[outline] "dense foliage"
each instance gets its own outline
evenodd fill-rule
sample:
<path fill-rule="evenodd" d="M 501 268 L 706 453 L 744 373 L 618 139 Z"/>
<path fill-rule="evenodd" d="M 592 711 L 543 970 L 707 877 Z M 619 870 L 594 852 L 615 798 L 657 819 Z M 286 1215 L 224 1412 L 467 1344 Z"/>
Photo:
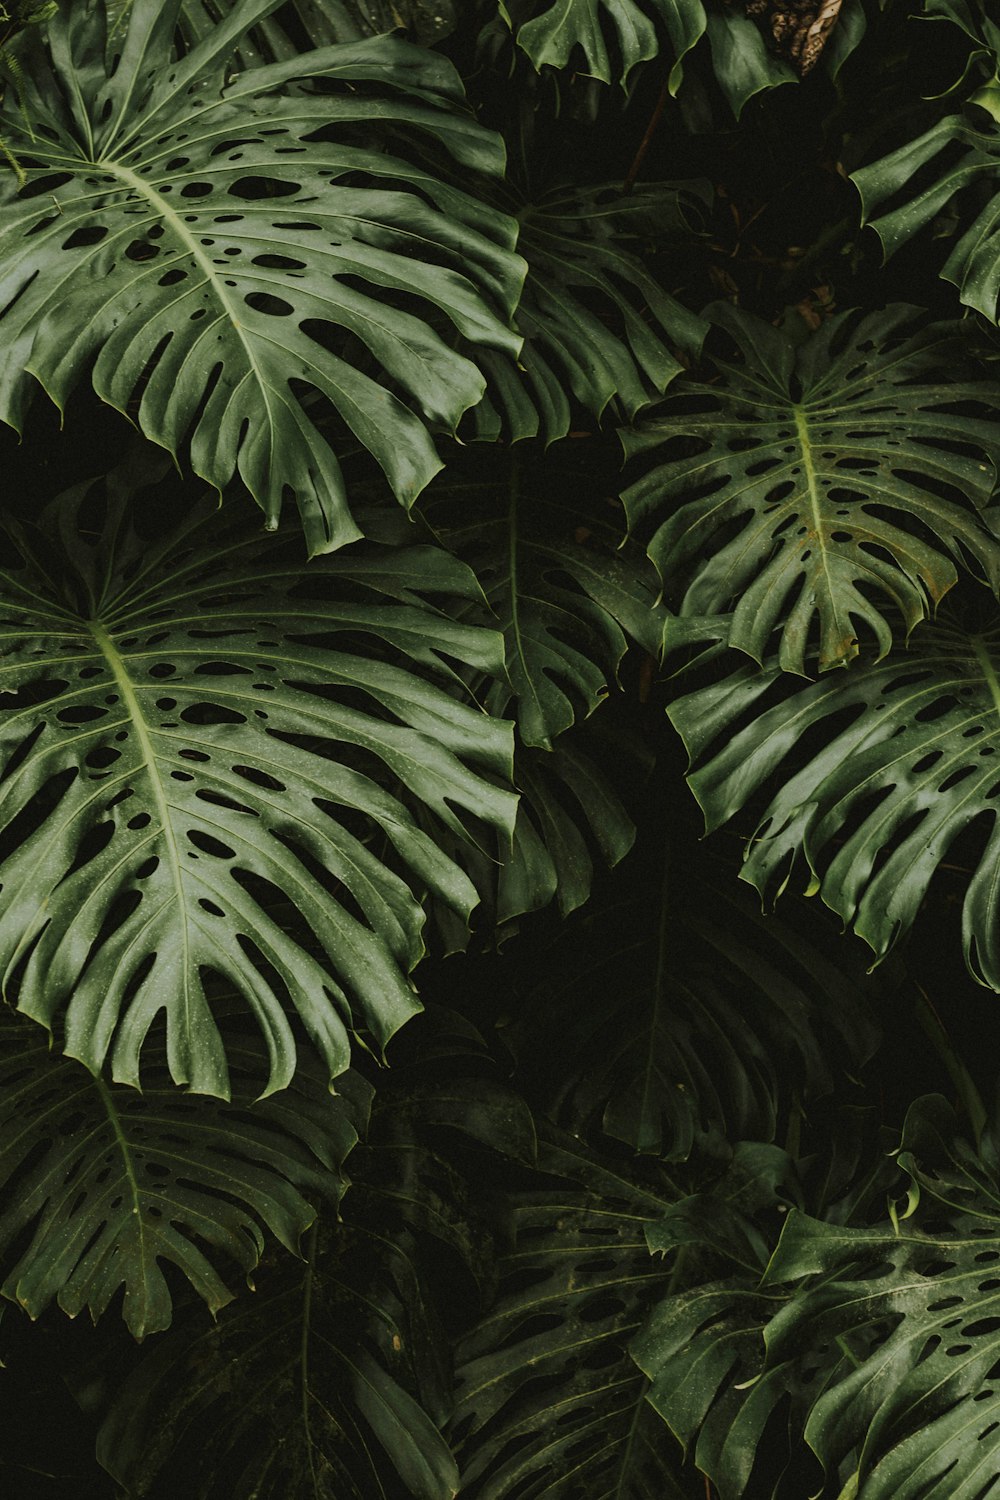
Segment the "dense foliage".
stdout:
<path fill-rule="evenodd" d="M 1000 1486 L 1000 825 L 1000 26 L 973 0 L 26 0 L 0 7 L 0 989 L 1 1492 L 13 1500 L 707 1500 L 981 1500 Z"/>

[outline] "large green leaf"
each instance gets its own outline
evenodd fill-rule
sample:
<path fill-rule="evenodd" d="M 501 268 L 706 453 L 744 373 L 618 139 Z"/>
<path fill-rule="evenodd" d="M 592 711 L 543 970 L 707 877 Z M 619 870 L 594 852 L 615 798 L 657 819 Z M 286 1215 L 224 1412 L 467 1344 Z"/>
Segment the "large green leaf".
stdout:
<path fill-rule="evenodd" d="M 952 324 L 913 328 L 917 310 L 900 305 L 864 318 L 841 314 L 802 345 L 755 318 L 720 305 L 714 315 L 736 344 L 738 362 L 719 362 L 713 382 L 680 381 L 658 414 L 624 439 L 627 453 L 652 459 L 652 467 L 623 494 L 631 526 L 654 530 L 649 550 L 681 615 L 731 615 L 729 641 L 761 661 L 780 627 L 779 663 L 784 670 L 804 673 L 818 634 L 820 668 L 842 665 L 874 637 L 881 657 L 891 648 L 896 611 L 906 633 L 930 613 L 958 578 L 957 566 L 972 561 L 995 588 L 1000 580 L 1000 545 L 977 512 L 988 504 L 996 481 L 1000 436 L 987 383 L 963 375 L 963 331 Z"/>
<path fill-rule="evenodd" d="M 481 398 L 485 381 L 472 359 L 450 347 L 455 329 L 467 346 L 485 343 L 515 354 L 521 341 L 506 326 L 524 271 L 513 252 L 514 223 L 422 166 L 421 142 L 467 171 L 500 173 L 503 147 L 464 111 L 460 81 L 443 58 L 390 37 L 331 47 L 224 79 L 225 60 L 248 29 L 275 8 L 277 0 L 245 0 L 178 62 L 171 51 L 179 0 L 135 0 L 124 37 L 105 57 L 102 4 L 62 5 L 45 49 L 34 30 L 22 36 L 17 83 L 0 110 L 0 134 L 27 174 L 23 192 L 11 171 L 0 193 L 0 333 L 7 351 L 0 386 L 0 418 L 20 429 L 35 381 L 61 406 L 89 371 L 101 398 L 134 414 L 146 435 L 175 454 L 187 444 L 193 469 L 221 489 L 238 473 L 275 527 L 285 490 L 294 492 L 311 553 L 328 551 L 358 536 L 337 458 L 318 423 L 333 415 L 378 459 L 398 499 L 408 506 L 440 466 L 428 427 L 453 430 L 463 412 Z"/>
<path fill-rule="evenodd" d="M 338 1201 L 347 1185 L 342 1166 L 367 1118 L 371 1088 L 352 1073 L 343 1076 L 333 1097 L 319 1063 L 303 1058 L 288 1089 L 253 1104 L 265 1067 L 263 1048 L 256 1036 L 230 1035 L 228 1050 L 238 1089 L 233 1104 L 183 1094 L 173 1085 L 159 1049 L 145 1064 L 143 1092 L 106 1084 L 73 1061 L 52 1056 L 43 1030 L 11 1013 L 0 1017 L 0 1259 L 5 1275 L 2 1291 L 36 1318 L 54 1298 L 71 1317 L 86 1307 L 96 1321 L 123 1287 L 123 1317 L 136 1338 L 163 1329 L 171 1322 L 172 1296 L 164 1266 L 176 1264 L 214 1313 L 233 1298 L 216 1262 L 228 1262 L 249 1281 L 264 1252 L 264 1227 L 292 1252 L 316 1215 L 311 1202 Z"/>
<path fill-rule="evenodd" d="M 641 258 L 642 250 L 663 251 L 681 238 L 691 238 L 691 209 L 704 194 L 703 185 L 648 184 L 624 193 L 616 183 L 589 187 L 566 185 L 532 197 L 509 193 L 500 201 L 522 224 L 518 247 L 529 266 L 516 318 L 525 342 L 517 363 L 502 351 L 482 350 L 478 359 L 489 380 L 487 396 L 474 413 L 479 436 L 495 437 L 502 420 L 514 439 L 544 434 L 549 441 L 565 436 L 572 423 L 572 399 L 599 419 L 611 405 L 618 416 L 630 420 L 666 389 L 683 367 L 678 355 L 697 355 L 708 325 L 667 292 Z"/>
<path fill-rule="evenodd" d="M 773 698 L 780 674 L 741 668 L 715 685 L 682 697 L 669 711 L 697 765 L 689 780 L 713 828 L 750 803 L 761 812 L 756 835 L 747 847 L 743 876 L 763 891 L 784 887 L 798 854 L 806 857 L 811 887 L 883 957 L 914 923 L 927 888 L 955 840 L 975 823 L 963 856 L 972 871 L 963 903 L 962 922 L 966 961 L 977 980 L 1000 991 L 1000 827 L 995 820 L 1000 783 L 1000 627 L 975 633 L 944 621 L 921 626 L 905 653 Z M 753 800 L 766 783 L 769 796 Z"/>
<path fill-rule="evenodd" d="M 636 1151 L 679 1162 L 719 1139 L 772 1139 L 788 1108 L 787 1079 L 795 1078 L 796 1097 L 807 1106 L 836 1089 L 844 1069 L 856 1068 L 873 1052 L 877 1037 L 859 970 L 821 930 L 802 932 L 788 922 L 763 919 L 758 904 L 714 859 L 699 857 L 676 836 L 661 863 L 640 850 L 609 892 L 561 932 L 543 956 L 529 956 L 530 980 L 517 982 L 519 953 L 511 954 L 515 989 L 525 991 L 509 1034 L 525 1086 L 564 1127 L 578 1131 L 596 1126 Z"/>
<path fill-rule="evenodd" d="M 611 1162 L 603 1162 L 574 1138 L 552 1134 L 540 1149 L 538 1168 L 566 1182 L 516 1194 L 514 1209 L 516 1248 L 504 1259 L 500 1299 L 460 1345 L 459 1398 L 452 1424 L 462 1466 L 462 1494 L 472 1500 L 587 1500 L 611 1494 L 626 1500 L 701 1500 L 702 1480 L 681 1467 L 678 1446 L 646 1406 L 646 1382 L 628 1355 L 627 1344 L 656 1298 L 668 1292 L 669 1275 L 650 1257 L 642 1227 L 662 1214 L 674 1191 L 661 1173 L 650 1182 Z"/>
<path fill-rule="evenodd" d="M 843 1492 L 874 1500 L 976 1500 L 993 1489 L 1000 1464 L 1000 1391 L 996 1390 L 1000 1349 L 1000 1183 L 995 1129 L 974 1146 L 966 1139 L 950 1105 L 938 1095 L 917 1101 L 908 1115 L 899 1164 L 912 1174 L 908 1211 L 903 1221 L 869 1230 L 847 1228 L 792 1213 L 767 1273 L 767 1284 L 796 1283 L 794 1294 L 766 1330 L 770 1365 L 801 1358 L 804 1350 L 829 1349 L 831 1366 L 805 1425 L 805 1436 L 832 1474 L 845 1465 L 852 1475 Z"/>
<path fill-rule="evenodd" d="M 498 637 L 426 601 L 464 601 L 480 591 L 460 562 L 430 547 L 362 547 L 303 566 L 293 538 L 283 545 L 207 506 L 157 544 L 133 535 L 120 515 L 130 491 L 113 499 L 99 540 L 91 540 L 98 492 L 56 501 L 45 532 L 24 531 L 0 573 L 0 809 L 4 859 L 0 906 L 0 967 L 5 992 L 21 1010 L 50 1025 L 64 1013 L 66 1051 L 96 1071 L 109 1053 L 115 1079 L 137 1083 L 141 1045 L 153 1023 L 165 1016 L 171 1073 L 198 1091 L 226 1094 L 225 1048 L 211 1007 L 209 975 L 222 976 L 242 997 L 267 1039 L 272 1090 L 287 1085 L 295 1064 L 295 1037 L 286 1007 L 296 1010 L 332 1075 L 347 1067 L 349 1031 L 364 1027 L 378 1048 L 419 1005 L 407 975 L 421 953 L 426 891 L 466 916 L 477 898 L 467 875 L 442 852 L 434 830 L 470 839 L 483 824 L 511 831 L 516 799 L 497 782 L 510 776 L 510 729 L 462 702 L 453 663 L 481 672 L 502 671 Z M 401 793 L 421 808 L 427 833 L 400 799 Z M 142 498 L 154 508 L 166 499 L 155 489 Z"/>

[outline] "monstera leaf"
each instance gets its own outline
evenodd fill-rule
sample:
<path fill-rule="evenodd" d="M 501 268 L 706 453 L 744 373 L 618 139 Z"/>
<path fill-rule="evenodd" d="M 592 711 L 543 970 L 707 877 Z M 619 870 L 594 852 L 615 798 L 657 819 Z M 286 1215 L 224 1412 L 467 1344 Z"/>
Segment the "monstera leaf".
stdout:
<path fill-rule="evenodd" d="M 69 1059 L 53 1058 L 40 1027 L 9 1014 L 0 1018 L 0 1262 L 5 1273 L 3 1294 L 37 1317 L 54 1298 L 71 1317 L 86 1307 L 96 1321 L 123 1287 L 123 1317 L 137 1339 L 170 1325 L 173 1299 L 163 1265 L 176 1265 L 214 1313 L 233 1298 L 215 1262 L 228 1260 L 248 1281 L 264 1250 L 264 1227 L 293 1253 L 316 1214 L 310 1202 L 338 1201 L 347 1184 L 342 1165 L 366 1123 L 371 1087 L 351 1073 L 339 1080 L 337 1097 L 330 1094 L 324 1069 L 304 1058 L 290 1087 L 251 1108 L 265 1060 L 259 1039 L 241 1034 L 230 1040 L 230 1057 L 239 1092 L 232 1104 L 182 1094 L 173 1085 L 158 1049 L 146 1065 L 143 1092 L 106 1084 Z"/>
<path fill-rule="evenodd" d="M 669 711 L 696 765 L 689 779 L 711 829 L 744 808 L 772 776 L 782 779 L 768 802 L 765 797 L 756 835 L 748 846 L 743 875 L 762 891 L 785 885 L 800 853 L 809 866 L 811 887 L 883 957 L 911 928 L 929 884 L 954 841 L 969 829 L 965 857 L 973 869 L 963 902 L 962 927 L 967 964 L 978 981 L 1000 991 L 1000 834 L 995 817 L 1000 785 L 997 756 L 1000 752 L 1000 628 L 972 633 L 953 621 L 922 625 L 906 653 L 771 699 L 779 674 L 745 668 L 677 701 Z"/>
<path fill-rule="evenodd" d="M 564 187 L 539 195 L 537 202 L 508 193 L 500 201 L 522 224 L 518 247 L 529 267 L 516 318 L 525 343 L 517 362 L 500 351 L 483 349 L 477 358 L 490 380 L 486 397 L 474 413 L 478 437 L 494 439 L 505 424 L 513 440 L 536 436 L 541 430 L 549 442 L 567 435 L 572 424 L 571 397 L 599 419 L 610 405 L 628 421 L 664 391 L 682 368 L 678 355 L 693 356 L 699 352 L 708 325 L 667 293 L 637 253 L 645 246 L 659 251 L 692 234 L 693 210 L 705 194 L 704 185 L 653 184 L 634 187 L 627 195 L 615 183 L 591 187 Z"/>
<path fill-rule="evenodd" d="M 915 1102 L 906 1121 L 900 1165 L 911 1174 L 909 1211 L 902 1221 L 871 1229 L 845 1228 L 793 1212 L 767 1272 L 767 1285 L 792 1284 L 795 1293 L 765 1330 L 770 1365 L 800 1358 L 802 1349 L 829 1348 L 831 1367 L 809 1415 L 804 1434 L 830 1473 L 849 1474 L 843 1493 L 879 1500 L 971 1500 L 991 1485 L 1000 1463 L 1000 1391 L 996 1390 L 1000 1349 L 1000 1231 L 997 1141 L 994 1127 L 975 1146 L 965 1139 L 951 1107 L 938 1095 Z"/>
<path fill-rule="evenodd" d="M 784 28 L 776 19 L 763 30 L 740 7 L 703 0 L 511 0 L 507 7 L 518 44 L 538 68 L 574 66 L 607 84 L 617 78 L 625 88 L 635 68 L 659 56 L 663 37 L 673 61 L 666 82 L 671 95 L 679 93 L 690 53 L 707 32 L 714 76 L 737 118 L 750 98 L 763 90 L 796 80 L 824 52 L 834 74 L 864 33 L 865 17 L 861 0 L 847 0 L 838 8 L 820 0 L 797 7 L 791 18 L 786 7 Z M 770 6 L 759 4 L 746 10 L 770 23 Z M 774 56 L 776 42 L 782 57 Z"/>
<path fill-rule="evenodd" d="M 98 1457 L 132 1495 L 162 1497 L 183 1494 L 207 1500 L 254 1493 L 262 1500 L 303 1500 L 323 1494 L 357 1500 L 399 1495 L 421 1500 L 452 1500 L 459 1487 L 454 1460 L 438 1429 L 453 1400 L 448 1331 L 456 1300 L 492 1279 L 494 1211 L 481 1185 L 501 1157 L 531 1159 L 535 1133 L 528 1108 L 500 1081 L 468 1024 L 431 1009 L 412 1056 L 403 1058 L 377 1094 L 367 1142 L 351 1159 L 352 1183 L 338 1224 L 325 1215 L 310 1234 L 309 1262 L 262 1266 L 255 1296 L 223 1311 L 215 1328 L 191 1316 L 141 1355 L 121 1385 L 99 1436 Z"/>
<path fill-rule="evenodd" d="M 538 1167 L 566 1183 L 517 1194 L 514 1210 L 516 1245 L 502 1265 L 501 1295 L 495 1305 L 459 1346 L 459 1398 L 451 1426 L 462 1467 L 462 1494 L 472 1500 L 537 1500 L 557 1492 L 562 1500 L 585 1500 L 608 1493 L 636 1500 L 701 1500 L 702 1479 L 681 1468 L 679 1446 L 645 1403 L 646 1383 L 626 1349 L 650 1306 L 669 1291 L 669 1275 L 650 1256 L 642 1227 L 662 1214 L 673 1193 L 668 1180 L 643 1181 L 617 1164 L 604 1163 L 574 1138 L 550 1133 L 539 1150 Z"/>
<path fill-rule="evenodd" d="M 503 716 L 515 702 L 519 736 L 524 745 L 550 749 L 556 736 L 597 709 L 614 682 L 630 636 L 650 650 L 657 650 L 662 627 L 656 604 L 656 579 L 638 548 L 622 547 L 622 519 L 611 479 L 589 464 L 588 446 L 572 442 L 544 462 L 536 452 L 519 448 L 497 455 L 485 477 L 475 449 L 463 463 L 455 461 L 421 505 L 421 513 L 435 536 L 472 567 L 503 630 L 509 683 L 498 680 L 488 690 L 485 702 L 491 713 Z"/>
<path fill-rule="evenodd" d="M 896 610 L 907 633 L 933 610 L 958 577 L 957 566 L 971 558 L 994 588 L 1000 580 L 1000 546 L 977 512 L 991 500 L 1000 435 L 985 382 L 960 380 L 962 335 L 953 324 L 913 329 L 914 309 L 899 306 L 861 318 L 837 316 L 802 346 L 757 319 L 720 306 L 714 315 L 735 341 L 739 363 L 720 363 L 718 383 L 682 382 L 653 420 L 624 438 L 627 453 L 652 458 L 652 467 L 622 495 L 632 527 L 655 528 L 649 550 L 681 615 L 729 615 L 730 643 L 761 661 L 780 626 L 779 665 L 803 674 L 818 631 L 820 669 L 845 664 L 873 637 L 882 656 L 890 649 Z"/>
<path fill-rule="evenodd" d="M 283 546 L 208 506 L 159 542 L 133 536 L 122 516 L 132 493 L 126 485 L 92 539 L 99 490 L 60 499 L 41 533 L 26 528 L 0 572 L 0 825 L 5 857 L 0 892 L 0 966 L 6 996 L 46 1025 L 64 1024 L 66 1051 L 96 1071 L 110 1052 L 115 1079 L 138 1083 L 140 1046 L 153 1023 L 165 1015 L 170 1072 L 199 1092 L 227 1093 L 225 1050 L 209 994 L 215 974 L 239 993 L 267 1039 L 272 1090 L 286 1086 L 295 1066 L 295 1039 L 286 1006 L 297 1012 L 332 1075 L 347 1067 L 349 1029 L 365 1026 L 378 1048 L 419 1006 L 406 975 L 422 952 L 425 892 L 466 915 L 477 897 L 469 880 L 400 800 L 401 793 L 420 807 L 427 825 L 470 839 L 482 825 L 511 830 L 516 799 L 496 781 L 510 776 L 510 730 L 456 698 L 454 661 L 478 672 L 502 671 L 499 637 L 426 602 L 478 598 L 476 581 L 458 561 L 432 548 L 358 548 L 301 568 L 294 539 Z M 155 489 L 143 497 L 154 511 L 170 498 Z"/>
<path fill-rule="evenodd" d="M 805 937 L 792 924 L 762 917 L 754 897 L 735 888 L 728 869 L 692 851 L 677 837 L 661 863 L 639 853 L 607 896 L 595 902 L 533 961 L 532 982 L 525 987 L 520 1013 L 506 1030 L 527 1089 L 564 1127 L 578 1132 L 595 1126 L 639 1152 L 684 1162 L 698 1149 L 720 1139 L 774 1139 L 786 1078 L 794 1076 L 799 1097 L 809 1103 L 835 1090 L 844 1069 L 856 1067 L 872 1053 L 877 1039 L 860 973 L 830 937 L 812 927 Z M 549 1060 L 557 1047 L 563 1063 L 554 1075 Z"/>
<path fill-rule="evenodd" d="M 962 232 L 944 262 L 941 274 L 957 287 L 962 301 L 996 322 L 1000 297 L 1000 256 L 998 252 L 997 202 L 1000 185 L 1000 124 L 979 114 L 976 123 L 960 115 L 948 115 L 921 136 L 852 175 L 863 199 L 865 220 L 877 231 L 888 257 L 934 219 L 963 187 L 979 185 L 979 195 L 970 201 L 982 205 L 971 223 L 961 222 Z"/>
<path fill-rule="evenodd" d="M 485 380 L 469 356 L 450 347 L 454 329 L 469 346 L 486 343 L 516 354 L 520 341 L 506 326 L 523 275 L 510 220 L 426 170 L 413 143 L 432 145 L 467 171 L 500 173 L 503 147 L 463 112 L 460 82 L 445 60 L 390 37 L 331 47 L 224 79 L 225 63 L 245 32 L 276 8 L 277 0 L 246 0 L 178 61 L 171 50 L 180 0 L 134 0 L 123 37 L 106 51 L 103 4 L 62 4 L 44 46 L 35 27 L 20 37 L 17 84 L 0 110 L 0 133 L 27 178 L 23 190 L 10 172 L 0 193 L 0 333 L 7 351 L 0 386 L 0 418 L 20 429 L 35 381 L 61 406 L 88 371 L 101 398 L 135 414 L 143 433 L 175 454 L 187 444 L 193 470 L 221 489 L 238 473 L 275 527 L 285 490 L 294 493 L 311 553 L 329 551 L 358 536 L 337 459 L 318 423 L 333 416 L 375 455 L 399 500 L 408 505 L 440 467 L 428 427 L 451 428 L 482 395 Z M 386 149 L 390 139 L 414 147 L 408 161 Z"/>
<path fill-rule="evenodd" d="M 726 1169 L 644 1227 L 650 1250 L 665 1257 L 672 1271 L 670 1294 L 658 1300 L 631 1346 L 633 1356 L 651 1381 L 648 1400 L 717 1489 L 721 1500 L 734 1500 L 751 1493 L 787 1497 L 819 1494 L 817 1464 L 801 1442 L 801 1430 L 815 1401 L 836 1371 L 849 1369 L 856 1350 L 829 1337 L 804 1337 L 782 1357 L 772 1358 L 761 1331 L 778 1326 L 798 1294 L 775 1269 L 772 1252 L 783 1225 L 807 1203 L 833 1241 L 846 1221 L 883 1213 L 886 1189 L 899 1178 L 873 1110 L 855 1108 L 841 1096 L 827 1116 L 806 1127 L 797 1159 L 779 1147 L 758 1142 L 737 1142 Z"/>

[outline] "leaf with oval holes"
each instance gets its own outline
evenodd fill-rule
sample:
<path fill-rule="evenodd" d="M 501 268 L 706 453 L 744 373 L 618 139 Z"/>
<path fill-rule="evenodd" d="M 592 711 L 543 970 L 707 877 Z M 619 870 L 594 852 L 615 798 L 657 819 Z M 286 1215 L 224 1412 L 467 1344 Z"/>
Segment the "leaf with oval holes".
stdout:
<path fill-rule="evenodd" d="M 0 135 L 25 166 L 25 190 L 9 172 L 0 186 L 0 332 L 6 353 L 0 384 L 0 418 L 20 429 L 35 381 L 61 406 L 89 372 L 101 399 L 134 414 L 145 435 L 175 454 L 187 444 L 193 470 L 221 489 L 238 473 L 274 527 L 287 489 L 294 493 L 311 554 L 331 550 L 358 536 L 339 463 L 320 425 L 333 413 L 382 466 L 397 498 L 408 506 L 440 466 L 428 429 L 454 429 L 463 412 L 480 400 L 486 382 L 471 357 L 450 347 L 455 330 L 466 351 L 484 343 L 516 354 L 521 341 L 507 326 L 523 277 L 512 221 L 420 165 L 427 145 L 466 172 L 501 173 L 503 146 L 465 112 L 459 78 L 444 58 L 388 36 L 327 48 L 239 74 L 224 88 L 223 67 L 242 36 L 276 7 L 277 0 L 244 0 L 179 61 L 171 51 L 179 0 L 134 0 L 115 71 L 105 76 L 102 7 L 63 6 L 49 28 L 50 51 L 36 35 L 20 38 L 18 83 L 0 107 Z"/>
<path fill-rule="evenodd" d="M 345 1074 L 332 1096 L 323 1068 L 313 1059 L 303 1059 L 288 1090 L 254 1103 L 267 1063 L 259 1038 L 242 1033 L 230 1037 L 228 1051 L 239 1089 L 233 1104 L 180 1093 L 173 1084 L 160 1049 L 146 1064 L 143 1092 L 106 1084 L 69 1059 L 53 1057 L 43 1029 L 12 1014 L 0 1015 L 0 1262 L 4 1272 L 3 1293 L 37 1318 L 54 1298 L 71 1317 L 86 1308 L 95 1322 L 123 1289 L 123 1318 L 136 1339 L 165 1328 L 171 1323 L 173 1299 L 166 1265 L 181 1271 L 213 1313 L 233 1299 L 217 1263 L 227 1264 L 249 1280 L 265 1249 L 265 1228 L 294 1253 L 320 1202 L 338 1202 L 348 1184 L 342 1165 L 366 1124 L 371 1087 L 357 1075 Z"/>
<path fill-rule="evenodd" d="M 743 876 L 764 893 L 785 888 L 799 855 L 806 859 L 812 888 L 884 958 L 913 925 L 928 887 L 954 841 L 975 823 L 980 826 L 966 857 L 972 868 L 962 912 L 963 941 L 970 970 L 980 982 L 1000 991 L 1000 674 L 1000 628 L 974 634 L 949 621 L 922 624 L 904 654 L 785 692 L 774 702 L 781 675 L 745 667 L 676 701 L 668 711 L 694 762 L 689 779 L 711 830 L 750 804 L 757 819 L 757 832 L 747 847 Z M 758 796 L 772 776 L 782 781 L 772 795 Z"/>
<path fill-rule="evenodd" d="M 917 1100 L 908 1113 L 899 1162 L 913 1180 L 908 1214 L 899 1222 L 870 1229 L 841 1228 L 794 1212 L 789 1219 L 767 1272 L 765 1287 L 796 1283 L 793 1296 L 765 1330 L 770 1365 L 801 1357 L 802 1350 L 839 1347 L 844 1356 L 834 1376 L 828 1374 L 805 1426 L 805 1438 L 832 1474 L 849 1459 L 857 1490 L 867 1500 L 976 1500 L 990 1488 L 1000 1465 L 1000 1221 L 997 1210 L 1000 1187 L 995 1124 L 974 1147 L 945 1099 L 934 1095 Z"/>
<path fill-rule="evenodd" d="M 293 538 L 282 545 L 207 505 L 158 544 L 131 536 L 122 518 L 133 490 L 127 483 L 109 503 L 109 519 L 97 543 L 79 517 L 87 490 L 55 501 L 46 532 L 19 535 L 20 558 L 0 569 L 0 838 L 5 856 L 0 891 L 0 971 L 6 996 L 47 1026 L 64 1016 L 66 1050 L 96 1071 L 110 1053 L 115 1079 L 138 1083 L 140 1050 L 151 1025 L 164 1015 L 171 1073 L 199 1092 L 226 1094 L 225 1050 L 205 983 L 219 975 L 242 996 L 268 1041 L 272 1091 L 288 1085 L 297 1050 L 287 1005 L 297 1012 L 332 1076 L 349 1065 L 349 1030 L 364 1027 L 379 1048 L 420 1005 L 406 976 L 422 953 L 423 896 L 430 891 L 465 919 L 478 898 L 467 876 L 441 849 L 435 830 L 470 839 L 484 825 L 511 831 L 516 803 L 510 790 L 511 730 L 461 701 L 453 662 L 487 673 L 503 671 L 498 635 L 449 617 L 448 607 L 480 596 L 475 579 L 461 563 L 435 548 L 362 545 L 305 566 Z"/>
<path fill-rule="evenodd" d="M 649 551 L 681 615 L 731 615 L 730 643 L 762 662 L 776 628 L 780 630 L 779 664 L 802 675 L 818 632 L 820 670 L 849 662 L 872 637 L 882 657 L 891 647 L 897 610 L 905 633 L 933 611 L 970 561 L 995 589 L 1000 581 L 1000 546 L 979 513 L 990 501 L 996 480 L 1000 435 L 989 384 L 964 377 L 968 337 L 954 323 L 917 328 L 918 310 L 900 305 L 862 318 L 847 314 L 832 319 L 802 345 L 756 318 L 720 304 L 713 316 L 736 343 L 738 362 L 717 361 L 721 379 L 713 383 L 680 380 L 654 416 L 624 439 L 627 453 L 652 461 L 648 471 L 622 494 L 631 526 L 653 532 Z"/>

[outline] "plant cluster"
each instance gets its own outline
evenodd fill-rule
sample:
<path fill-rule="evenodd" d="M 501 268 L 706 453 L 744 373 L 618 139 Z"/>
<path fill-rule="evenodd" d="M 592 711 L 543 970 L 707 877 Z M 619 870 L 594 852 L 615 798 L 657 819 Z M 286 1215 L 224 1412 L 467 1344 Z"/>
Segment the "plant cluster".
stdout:
<path fill-rule="evenodd" d="M 1000 26 L 973 0 L 28 0 L 0 7 L 0 531 L 0 1381 L 6 1409 L 0 1487 L 13 1500 L 453 1500 L 980 1500 L 1000 1484 L 1000 1108 L 995 1107 L 1000 963 Z"/>

